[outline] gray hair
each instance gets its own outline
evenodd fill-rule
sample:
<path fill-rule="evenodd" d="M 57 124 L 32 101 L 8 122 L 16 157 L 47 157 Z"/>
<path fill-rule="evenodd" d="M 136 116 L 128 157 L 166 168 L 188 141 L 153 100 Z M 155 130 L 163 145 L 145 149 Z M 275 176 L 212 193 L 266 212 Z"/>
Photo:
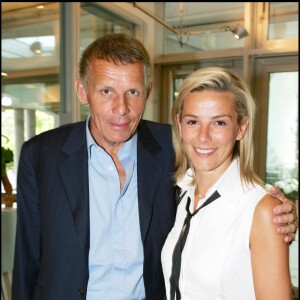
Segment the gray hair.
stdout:
<path fill-rule="evenodd" d="M 129 64 L 141 62 L 144 66 L 144 73 L 145 87 L 151 88 L 152 79 L 151 72 L 150 58 L 148 52 L 140 41 L 135 38 L 129 36 L 125 34 L 119 33 L 114 34 L 109 34 L 97 39 L 88 46 L 84 51 L 81 58 L 79 68 L 79 72 L 80 78 L 84 86 L 86 87 L 88 83 L 88 71 L 90 63 L 95 59 L 103 60 L 111 62 L 115 64 Z"/>

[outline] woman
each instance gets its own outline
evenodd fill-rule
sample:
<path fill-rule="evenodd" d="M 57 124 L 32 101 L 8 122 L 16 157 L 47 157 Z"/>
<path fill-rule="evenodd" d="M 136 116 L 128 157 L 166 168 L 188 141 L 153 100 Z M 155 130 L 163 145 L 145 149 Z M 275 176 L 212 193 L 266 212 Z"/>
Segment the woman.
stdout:
<path fill-rule="evenodd" d="M 263 183 L 253 170 L 253 136 L 255 104 L 247 87 L 236 75 L 223 68 L 215 67 L 196 71 L 186 79 L 180 90 L 172 111 L 173 135 L 177 169 L 175 175 L 175 179 L 182 192 L 175 223 L 165 243 L 162 253 L 162 261 L 168 299 L 226 299 L 230 300 L 243 299 L 291 299 L 291 284 L 289 271 L 288 246 L 276 232 L 276 225 L 272 224 L 273 209 L 279 202 L 265 191 Z"/>

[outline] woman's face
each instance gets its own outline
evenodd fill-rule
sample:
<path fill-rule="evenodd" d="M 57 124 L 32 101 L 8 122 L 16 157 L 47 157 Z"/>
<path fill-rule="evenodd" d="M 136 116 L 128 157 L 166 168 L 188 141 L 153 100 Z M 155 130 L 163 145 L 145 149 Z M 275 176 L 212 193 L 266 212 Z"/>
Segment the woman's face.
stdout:
<path fill-rule="evenodd" d="M 197 176 L 207 174 L 212 171 L 217 175 L 222 175 L 232 161 L 233 150 L 236 141 L 242 139 L 245 133 L 248 123 L 248 118 L 244 120 L 240 126 L 237 121 L 237 114 L 234 101 L 234 95 L 228 92 L 202 91 L 190 93 L 184 98 L 182 113 L 182 120 L 178 120 L 180 132 L 186 152 L 195 170 Z"/>

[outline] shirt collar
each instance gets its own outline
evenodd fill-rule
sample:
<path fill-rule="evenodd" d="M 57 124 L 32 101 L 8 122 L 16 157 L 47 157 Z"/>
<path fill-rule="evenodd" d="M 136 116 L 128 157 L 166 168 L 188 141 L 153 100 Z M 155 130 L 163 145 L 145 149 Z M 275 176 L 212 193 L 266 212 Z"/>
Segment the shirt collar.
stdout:
<path fill-rule="evenodd" d="M 227 169 L 217 181 L 209 188 L 207 192 L 206 197 L 207 199 L 216 189 L 222 197 L 228 198 L 233 205 L 245 191 L 250 189 L 252 187 L 244 187 L 241 185 L 240 170 L 239 163 L 239 159 L 235 158 Z M 193 178 L 192 175 L 192 169 L 188 169 L 185 175 L 182 180 L 178 181 L 177 185 L 183 190 L 187 190 L 188 194 L 193 200 L 196 186 L 191 184 Z"/>

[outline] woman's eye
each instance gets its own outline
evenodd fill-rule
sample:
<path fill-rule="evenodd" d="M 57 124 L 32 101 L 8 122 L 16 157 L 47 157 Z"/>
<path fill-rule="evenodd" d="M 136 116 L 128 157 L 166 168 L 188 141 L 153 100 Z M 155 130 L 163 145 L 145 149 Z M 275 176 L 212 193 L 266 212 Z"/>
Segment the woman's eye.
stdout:
<path fill-rule="evenodd" d="M 221 120 L 219 120 L 215 122 L 216 125 L 221 126 L 225 126 L 226 124 L 226 122 Z"/>
<path fill-rule="evenodd" d="M 198 124 L 197 123 L 197 121 L 195 120 L 189 120 L 188 119 L 187 124 L 192 125 Z"/>

